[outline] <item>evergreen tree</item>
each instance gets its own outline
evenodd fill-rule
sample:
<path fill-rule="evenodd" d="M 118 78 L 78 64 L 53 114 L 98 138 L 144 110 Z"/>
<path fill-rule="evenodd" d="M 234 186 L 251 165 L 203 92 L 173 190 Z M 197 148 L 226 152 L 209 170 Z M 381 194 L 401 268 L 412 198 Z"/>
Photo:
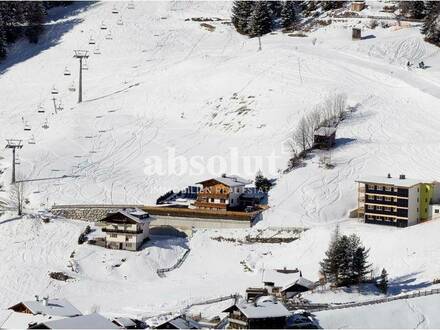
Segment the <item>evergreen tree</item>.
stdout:
<path fill-rule="evenodd" d="M 295 11 L 294 2 L 292 1 L 285 1 L 281 12 L 281 19 L 282 27 L 286 29 L 292 27 L 296 20 L 296 15 Z"/>
<path fill-rule="evenodd" d="M 259 1 L 255 3 L 251 16 L 250 16 L 248 28 L 249 28 L 248 34 L 252 37 L 260 37 L 267 33 L 271 31 L 272 24 L 272 20 L 270 15 L 270 11 L 266 1 Z"/>
<path fill-rule="evenodd" d="M 33 1 L 27 3 L 27 9 L 25 13 L 25 17 L 28 24 L 25 34 L 31 43 L 38 43 L 39 37 L 43 30 L 43 25 L 46 13 L 44 6 L 42 2 Z"/>
<path fill-rule="evenodd" d="M 384 267 L 381 273 L 380 277 L 377 284 L 378 287 L 385 295 L 388 291 L 388 274 Z"/>
<path fill-rule="evenodd" d="M 425 13 L 425 6 L 423 1 L 400 1 L 399 4 L 399 8 L 402 15 L 413 18 L 419 19 L 424 17 Z"/>
<path fill-rule="evenodd" d="M 6 57 L 6 46 L 7 48 L 6 39 L 6 34 L 3 26 L 1 24 L 0 27 L 0 60 Z M 2 22 L 2 17 L 0 12 L 0 22 Z"/>
<path fill-rule="evenodd" d="M 339 263 L 336 256 L 337 254 L 337 245 L 340 238 L 339 227 L 338 224 L 330 241 L 329 248 L 325 253 L 325 257 L 321 263 L 320 261 L 321 273 L 325 276 L 326 281 L 331 282 L 337 282 L 339 279 Z"/>
<path fill-rule="evenodd" d="M 282 10 L 283 6 L 283 2 L 281 1 L 268 1 L 268 7 L 270 11 L 270 14 L 273 20 L 274 19 L 279 18 L 281 15 Z"/>
<path fill-rule="evenodd" d="M 426 15 L 424 24 L 422 28 L 422 32 L 425 36 L 425 40 L 432 43 L 440 46 L 440 2 L 432 1 L 428 1 L 426 4 Z"/>
<path fill-rule="evenodd" d="M 234 1 L 232 9 L 232 15 L 231 20 L 235 28 L 239 33 L 244 34 L 248 34 L 249 31 L 248 26 L 249 20 L 254 8 L 255 3 L 252 1 Z"/>
<path fill-rule="evenodd" d="M 366 249 L 366 248 L 362 246 L 358 246 L 355 251 L 353 255 L 352 272 L 352 277 L 351 282 L 354 283 L 360 283 L 365 280 L 366 275 L 370 272 L 371 264 L 368 264 L 369 249 Z"/>
<path fill-rule="evenodd" d="M 260 191 L 267 192 L 271 189 L 272 185 L 272 184 L 268 178 L 264 177 L 264 176 L 261 171 L 258 171 L 255 178 L 255 185 L 256 189 Z"/>
<path fill-rule="evenodd" d="M 353 255 L 351 252 L 351 245 L 350 238 L 345 235 L 341 236 L 336 245 L 336 262 L 338 265 L 339 270 L 338 271 L 338 279 L 335 283 L 338 285 L 347 285 L 351 283 L 352 273 L 352 267 Z"/>

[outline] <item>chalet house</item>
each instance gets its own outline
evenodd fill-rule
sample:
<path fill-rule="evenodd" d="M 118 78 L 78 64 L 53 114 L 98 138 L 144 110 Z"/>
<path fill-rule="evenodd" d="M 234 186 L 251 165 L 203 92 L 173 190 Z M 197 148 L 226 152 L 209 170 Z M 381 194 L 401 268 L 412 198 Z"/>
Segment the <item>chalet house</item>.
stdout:
<path fill-rule="evenodd" d="M 29 329 L 122 329 L 101 315 L 96 313 L 74 317 L 42 322 L 31 326 L 30 325 Z"/>
<path fill-rule="evenodd" d="M 351 10 L 357 12 L 358 12 L 362 11 L 365 7 L 365 1 L 355 1 L 351 3 Z"/>
<path fill-rule="evenodd" d="M 99 222 L 102 232 L 106 233 L 106 239 L 105 247 L 113 249 L 121 249 L 133 251 L 138 250 L 141 246 L 149 237 L 149 227 L 151 219 L 148 213 L 136 208 L 131 209 L 122 209 L 116 212 L 108 214 L 105 218 L 100 220 Z"/>
<path fill-rule="evenodd" d="M 440 182 L 424 182 L 421 180 L 407 178 L 403 174 L 396 178 L 391 177 L 389 173 L 387 177 L 369 177 L 361 178 L 356 181 L 358 184 L 358 217 L 363 219 L 367 223 L 389 225 L 399 227 L 405 227 L 419 223 L 423 221 L 432 219 L 440 216 Z"/>
<path fill-rule="evenodd" d="M 198 183 L 202 185 L 203 187 L 197 195 L 197 198 L 193 205 L 197 208 L 216 210 L 232 210 L 240 207 L 240 197 L 245 191 L 245 186 L 251 182 L 237 176 L 232 176 L 222 175 L 221 177 L 209 179 Z"/>
<path fill-rule="evenodd" d="M 285 328 L 287 317 L 291 314 L 283 304 L 277 301 L 274 297 L 268 296 L 259 297 L 255 302 L 238 302 L 232 306 L 223 311 L 229 313 L 228 318 L 229 324 L 228 328 L 233 329 L 278 329 Z"/>
<path fill-rule="evenodd" d="M 314 282 L 307 279 L 301 276 L 300 277 L 292 283 L 289 284 L 283 287 L 280 291 L 282 297 L 286 299 L 289 299 L 293 297 L 302 292 L 306 292 L 307 291 L 312 290 L 317 286 Z"/>
<path fill-rule="evenodd" d="M 335 146 L 336 142 L 336 128 L 332 127 L 319 127 L 314 133 L 314 142 L 313 144 L 315 148 L 325 149 L 329 149 Z"/>
<path fill-rule="evenodd" d="M 20 302 L 8 308 L 11 311 L 3 323 L 0 321 L 0 329 L 11 328 L 27 328 L 43 322 L 76 317 L 80 316 L 83 314 L 69 302 L 64 299 L 49 299 L 48 297 L 42 298 L 35 296 L 35 300 Z"/>
<path fill-rule="evenodd" d="M 187 317 L 184 315 L 180 315 L 158 325 L 154 326 L 154 328 L 159 329 L 201 329 L 202 327 L 199 323 L 192 319 Z"/>

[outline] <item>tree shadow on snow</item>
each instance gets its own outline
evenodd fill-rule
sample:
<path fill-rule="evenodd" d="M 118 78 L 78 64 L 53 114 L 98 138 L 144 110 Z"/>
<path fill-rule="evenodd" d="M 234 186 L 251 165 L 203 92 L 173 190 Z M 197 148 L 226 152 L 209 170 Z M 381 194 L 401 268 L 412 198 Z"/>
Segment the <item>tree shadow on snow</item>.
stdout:
<path fill-rule="evenodd" d="M 335 142 L 335 146 L 337 147 L 341 147 L 346 145 L 349 144 L 350 144 L 357 140 L 356 139 L 350 138 L 337 138 Z"/>
<path fill-rule="evenodd" d="M 376 36 L 371 34 L 369 35 L 367 35 L 363 37 L 361 37 L 361 40 L 365 40 L 372 39 L 376 38 Z"/>
<path fill-rule="evenodd" d="M 414 291 L 422 290 L 429 287 L 433 284 L 428 281 L 421 282 L 417 281 L 416 275 L 420 273 L 412 273 L 407 275 L 401 276 L 389 281 L 388 290 L 388 295 L 397 295 L 403 293 Z"/>
<path fill-rule="evenodd" d="M 29 43 L 26 38 L 22 38 L 15 43 L 9 46 L 7 56 L 4 60 L 0 62 L 0 75 L 5 73 L 8 69 L 17 64 L 25 61 L 57 45 L 60 41 L 63 35 L 71 30 L 76 25 L 82 22 L 82 19 L 76 18 L 68 18 L 88 9 L 95 2 L 87 1 L 80 1 L 66 7 L 51 9 L 45 25 L 45 30 L 41 36 L 39 42 L 36 44 Z M 73 48 L 72 50 L 72 57 L 73 55 Z"/>

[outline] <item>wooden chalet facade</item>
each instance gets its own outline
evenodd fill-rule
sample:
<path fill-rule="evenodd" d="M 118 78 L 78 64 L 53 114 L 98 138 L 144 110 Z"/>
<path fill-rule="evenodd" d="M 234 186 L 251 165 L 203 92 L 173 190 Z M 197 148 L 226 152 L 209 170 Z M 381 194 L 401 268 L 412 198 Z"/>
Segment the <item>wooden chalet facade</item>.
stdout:
<path fill-rule="evenodd" d="M 202 185 L 203 187 L 197 195 L 197 198 L 193 205 L 194 207 L 202 209 L 219 210 L 233 210 L 240 207 L 240 196 L 244 194 L 246 185 L 251 182 L 237 176 L 229 176 L 223 175 L 223 176 L 206 180 L 198 183 Z"/>
<path fill-rule="evenodd" d="M 336 128 L 332 127 L 319 127 L 314 133 L 314 143 L 313 143 L 315 148 L 325 149 L 329 149 L 335 146 L 336 144 Z"/>
<path fill-rule="evenodd" d="M 286 327 L 287 317 L 291 314 L 284 305 L 272 297 L 266 296 L 257 298 L 254 302 L 243 302 L 237 303 L 223 311 L 228 313 L 228 329 L 281 329 Z"/>
<path fill-rule="evenodd" d="M 109 213 L 105 218 L 99 221 L 102 228 L 101 230 L 106 234 L 105 241 L 106 239 L 105 247 L 113 249 L 121 249 L 135 251 L 139 249 L 144 241 L 146 241 L 149 237 L 149 226 L 151 219 L 148 213 L 138 209 L 122 209 L 113 213 Z"/>

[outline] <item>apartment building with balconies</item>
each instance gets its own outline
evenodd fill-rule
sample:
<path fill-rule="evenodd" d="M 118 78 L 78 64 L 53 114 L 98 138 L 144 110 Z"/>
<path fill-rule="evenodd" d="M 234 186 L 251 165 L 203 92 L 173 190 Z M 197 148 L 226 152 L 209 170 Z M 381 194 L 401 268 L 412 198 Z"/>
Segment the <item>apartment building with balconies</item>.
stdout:
<path fill-rule="evenodd" d="M 420 180 L 407 178 L 404 174 L 394 179 L 389 173 L 387 177 L 365 177 L 355 181 L 358 183 L 358 216 L 367 223 L 389 225 L 400 227 L 406 227 L 440 216 L 440 183 L 436 182 L 427 182 Z"/>

